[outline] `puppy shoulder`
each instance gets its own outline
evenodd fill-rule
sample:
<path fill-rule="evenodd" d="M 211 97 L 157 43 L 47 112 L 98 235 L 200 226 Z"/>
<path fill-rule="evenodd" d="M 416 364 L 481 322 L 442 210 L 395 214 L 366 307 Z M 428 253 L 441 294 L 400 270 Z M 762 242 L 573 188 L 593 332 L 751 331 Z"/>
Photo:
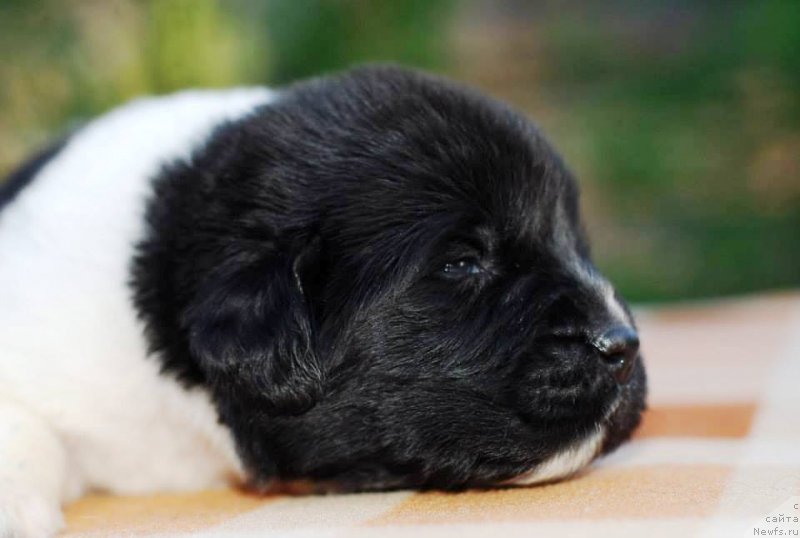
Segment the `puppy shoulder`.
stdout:
<path fill-rule="evenodd" d="M 12 395 L 46 415 L 55 390 L 75 396 L 76 415 L 96 407 L 103 393 L 97 388 L 118 386 L 121 377 L 141 371 L 142 380 L 154 379 L 146 365 L 146 345 L 130 299 L 130 266 L 133 249 L 145 232 L 143 218 L 153 180 L 165 164 L 193 153 L 221 123 L 243 117 L 276 96 L 264 88 L 234 90 L 181 92 L 170 96 L 137 100 L 112 111 L 73 133 L 61 149 L 23 174 L 24 184 L 0 212 L 0 354 L 0 393 Z M 62 384 L 75 379 L 74 372 L 82 372 L 78 379 L 86 382 L 85 390 L 65 390 Z"/>
<path fill-rule="evenodd" d="M 165 163 L 190 156 L 193 151 L 210 137 L 216 127 L 225 122 L 239 119 L 263 105 L 273 102 L 279 93 L 263 87 L 251 87 L 220 90 L 189 90 L 163 96 L 139 98 L 107 112 L 31 158 L 8 176 L 0 187 L 0 210 L 13 206 L 13 202 L 42 197 L 28 192 L 56 190 L 62 196 L 65 190 L 79 189 L 83 198 L 92 198 L 92 188 L 105 183 L 107 189 L 120 189 L 125 183 L 140 182 L 155 175 Z M 45 210 L 53 209 L 52 203 Z"/>
<path fill-rule="evenodd" d="M 88 157 L 101 169 L 108 168 L 122 171 L 144 167 L 150 176 L 158 172 L 157 167 L 170 160 L 188 158 L 195 149 L 208 139 L 216 127 L 226 122 L 236 120 L 275 100 L 278 94 L 266 88 L 256 87 L 222 90 L 188 90 L 165 96 L 140 98 L 117 108 L 88 125 L 70 145 L 73 152 L 84 158 Z"/>

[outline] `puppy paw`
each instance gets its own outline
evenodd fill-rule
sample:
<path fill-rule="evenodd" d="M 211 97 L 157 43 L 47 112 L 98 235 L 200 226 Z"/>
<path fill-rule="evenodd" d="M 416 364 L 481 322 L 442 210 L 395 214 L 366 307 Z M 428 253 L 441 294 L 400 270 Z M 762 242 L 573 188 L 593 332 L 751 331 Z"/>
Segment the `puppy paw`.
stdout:
<path fill-rule="evenodd" d="M 0 491 L 0 538 L 51 538 L 63 527 L 63 518 L 59 505 L 37 494 L 16 490 L 14 491 Z"/>

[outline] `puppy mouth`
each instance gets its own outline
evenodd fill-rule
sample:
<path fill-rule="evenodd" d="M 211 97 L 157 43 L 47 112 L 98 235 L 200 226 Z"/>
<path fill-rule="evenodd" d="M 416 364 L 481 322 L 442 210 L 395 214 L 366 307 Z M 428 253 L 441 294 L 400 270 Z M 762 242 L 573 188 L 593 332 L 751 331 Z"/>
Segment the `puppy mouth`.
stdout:
<path fill-rule="evenodd" d="M 596 425 L 589 433 L 563 447 L 537 464 L 529 470 L 500 484 L 506 486 L 525 486 L 555 482 L 573 476 L 588 465 L 599 456 L 607 451 L 609 432 L 612 427 L 613 418 L 621 407 L 624 398 L 622 394 L 617 394 Z"/>

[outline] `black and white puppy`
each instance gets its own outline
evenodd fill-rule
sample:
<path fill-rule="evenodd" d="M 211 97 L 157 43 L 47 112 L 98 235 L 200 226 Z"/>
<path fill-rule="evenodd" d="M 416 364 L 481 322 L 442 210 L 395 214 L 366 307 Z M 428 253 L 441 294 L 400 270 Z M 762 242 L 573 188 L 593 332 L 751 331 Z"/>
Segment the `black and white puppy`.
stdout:
<path fill-rule="evenodd" d="M 94 121 L 11 176 L 0 194 L 0 537 L 50 535 L 60 524 L 60 504 L 92 488 L 122 493 L 201 488 L 242 480 L 264 489 L 270 484 L 309 480 L 321 489 L 364 490 L 410 487 L 454 488 L 543 482 L 570 475 L 630 436 L 644 405 L 645 377 L 632 316 L 610 284 L 594 269 L 580 220 L 576 182 L 535 127 L 518 113 L 475 92 L 435 77 L 394 67 L 367 67 L 277 90 L 194 91 L 130 103 Z"/>

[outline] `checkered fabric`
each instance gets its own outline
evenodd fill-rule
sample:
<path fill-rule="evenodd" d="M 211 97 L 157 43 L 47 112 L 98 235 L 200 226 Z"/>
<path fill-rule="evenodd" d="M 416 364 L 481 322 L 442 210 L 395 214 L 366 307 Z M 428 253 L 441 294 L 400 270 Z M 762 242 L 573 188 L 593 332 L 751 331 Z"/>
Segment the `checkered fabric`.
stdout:
<path fill-rule="evenodd" d="M 233 491 L 210 491 L 190 494 L 127 498 L 91 496 L 67 507 L 68 538 L 109 536 L 276 537 L 362 537 L 502 537 L 631 536 L 651 538 L 663 536 L 799 536 L 800 520 L 800 293 L 769 296 L 639 311 L 639 323 L 650 383 L 649 410 L 634 440 L 569 481 L 537 487 L 457 493 L 403 492 L 296 497 L 280 496 L 260 497 Z"/>

